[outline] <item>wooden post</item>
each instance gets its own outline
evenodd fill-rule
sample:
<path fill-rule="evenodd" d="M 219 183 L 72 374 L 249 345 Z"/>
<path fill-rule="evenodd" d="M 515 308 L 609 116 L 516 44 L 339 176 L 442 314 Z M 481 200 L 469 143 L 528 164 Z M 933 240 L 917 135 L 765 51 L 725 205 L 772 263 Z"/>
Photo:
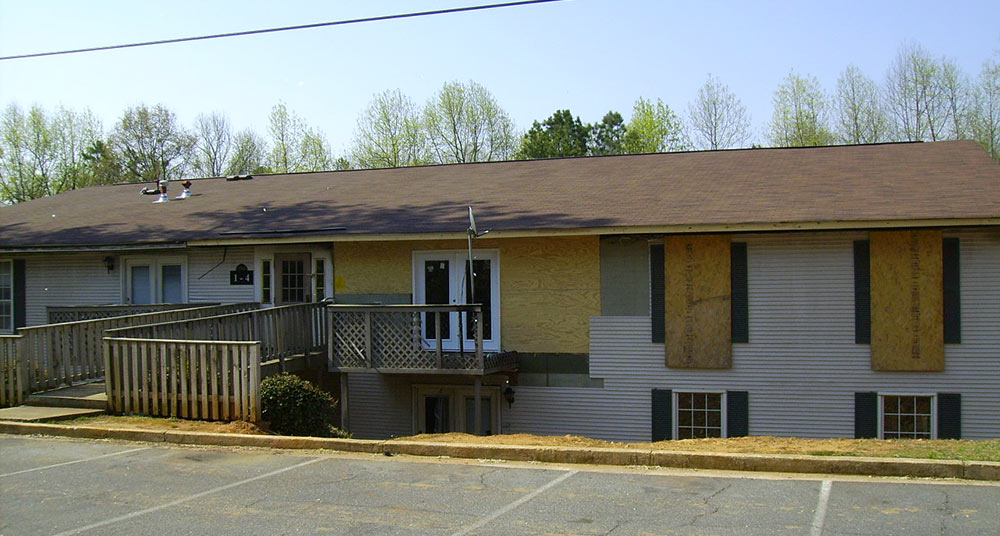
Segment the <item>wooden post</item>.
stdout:
<path fill-rule="evenodd" d="M 441 314 L 438 310 L 433 313 L 435 316 L 435 327 L 436 349 L 436 361 L 437 369 L 443 368 L 442 338 L 441 331 Z"/>
<path fill-rule="evenodd" d="M 258 343 L 250 347 L 250 411 L 250 420 L 258 423 L 261 419 L 261 391 L 260 387 L 261 381 L 261 372 L 260 367 L 261 363 L 260 344 Z"/>
<path fill-rule="evenodd" d="M 482 379 L 479 375 L 474 378 L 474 433 L 478 436 L 482 435 L 482 424 L 481 391 Z"/>
<path fill-rule="evenodd" d="M 348 374 L 344 372 L 340 372 L 340 395 L 341 417 L 341 429 L 345 431 L 349 431 L 348 391 Z"/>
<path fill-rule="evenodd" d="M 481 308 L 477 308 L 475 315 L 476 334 L 475 345 L 476 358 L 477 368 L 483 373 L 485 373 L 484 369 L 483 352 L 483 313 Z"/>

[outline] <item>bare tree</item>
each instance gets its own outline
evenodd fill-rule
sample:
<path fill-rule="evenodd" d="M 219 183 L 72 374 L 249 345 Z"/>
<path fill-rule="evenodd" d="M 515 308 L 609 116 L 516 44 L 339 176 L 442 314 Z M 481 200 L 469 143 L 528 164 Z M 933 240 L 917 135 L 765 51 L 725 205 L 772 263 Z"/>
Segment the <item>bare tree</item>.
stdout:
<path fill-rule="evenodd" d="M 919 44 L 905 44 L 899 51 L 889 71 L 886 88 L 889 107 L 893 116 L 898 139 L 910 141 L 936 140 L 942 138 L 947 122 L 947 107 L 944 103 L 939 81 L 939 64 Z"/>
<path fill-rule="evenodd" d="M 714 150 L 745 146 L 750 141 L 750 117 L 746 108 L 734 94 L 716 77 L 709 75 L 707 81 L 698 91 L 698 99 L 688 105 L 688 113 L 696 143 L 701 148 Z"/>
<path fill-rule="evenodd" d="M 442 163 L 491 161 L 509 159 L 516 152 L 517 142 L 513 124 L 508 114 L 502 109 L 488 90 L 473 80 L 466 84 L 455 82 L 446 83 L 424 108 L 423 125 L 436 161 Z"/>
<path fill-rule="evenodd" d="M 955 139 L 966 139 L 971 135 L 969 123 L 970 115 L 970 85 L 968 79 L 953 60 L 943 57 L 939 64 L 937 84 L 940 92 L 945 114 L 948 120 L 947 137 Z"/>
<path fill-rule="evenodd" d="M 195 125 L 195 135 L 197 139 L 196 159 L 194 164 L 195 172 L 203 176 L 217 177 L 222 175 L 232 150 L 232 137 L 228 118 L 220 113 L 214 112 L 208 115 L 202 114 L 197 117 Z"/>
<path fill-rule="evenodd" d="M 154 181 L 163 178 L 176 178 L 185 174 L 192 159 L 196 139 L 179 125 L 174 114 L 161 104 L 151 108 L 144 105 L 140 105 L 126 110 L 112 132 L 111 141 L 116 151 L 121 155 L 125 178 L 131 182 Z"/>
<path fill-rule="evenodd" d="M 1000 163 L 1000 63 L 994 61 L 985 63 L 973 92 L 970 117 L 970 128 L 973 138 L 996 160 Z"/>
<path fill-rule="evenodd" d="M 828 126 L 828 100 L 815 76 L 803 77 L 791 72 L 784 82 L 775 92 L 773 100 L 774 107 L 769 137 L 774 146 L 786 147 L 828 145 L 834 142 L 834 136 Z"/>
<path fill-rule="evenodd" d="M 889 140 L 889 121 L 886 115 L 882 97 L 878 86 L 857 67 L 850 64 L 839 78 L 836 100 L 837 116 L 837 134 L 840 142 L 854 144 L 883 142 Z"/>
<path fill-rule="evenodd" d="M 377 94 L 358 119 L 352 150 L 353 164 L 360 168 L 374 168 L 397 167 L 426 164 L 429 160 L 426 137 L 421 127 L 419 114 L 413 101 L 398 90 Z"/>
<path fill-rule="evenodd" d="M 232 154 L 228 160 L 224 173 L 228 175 L 244 175 L 269 171 L 266 167 L 267 150 L 266 141 L 249 128 L 238 133 L 234 138 Z"/>

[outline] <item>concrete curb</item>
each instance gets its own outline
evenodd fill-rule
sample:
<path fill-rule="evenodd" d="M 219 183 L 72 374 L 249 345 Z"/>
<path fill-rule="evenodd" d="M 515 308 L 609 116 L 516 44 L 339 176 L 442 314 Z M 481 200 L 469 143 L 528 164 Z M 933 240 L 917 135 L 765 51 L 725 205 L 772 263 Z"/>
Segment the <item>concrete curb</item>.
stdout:
<path fill-rule="evenodd" d="M 627 466 L 656 466 L 694 469 L 796 473 L 965 479 L 970 480 L 1000 481 L 1000 462 L 850 457 L 825 457 L 794 455 L 738 454 L 600 448 L 510 445 L 490 445 L 281 436 L 128 429 L 113 429 L 94 427 L 0 421 L 0 433 L 30 435 L 44 435 L 92 439 L 108 439 L 193 445 L 236 446 L 290 449 L 321 449 L 359 453 L 442 457 L 579 464 L 593 464 Z"/>

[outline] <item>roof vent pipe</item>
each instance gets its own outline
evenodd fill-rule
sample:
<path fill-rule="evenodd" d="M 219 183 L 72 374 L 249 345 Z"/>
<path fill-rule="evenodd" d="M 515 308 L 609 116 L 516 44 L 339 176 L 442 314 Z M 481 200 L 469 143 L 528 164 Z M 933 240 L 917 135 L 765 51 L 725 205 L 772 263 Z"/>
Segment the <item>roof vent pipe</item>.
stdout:
<path fill-rule="evenodd" d="M 177 199 L 185 199 L 191 196 L 190 188 L 192 184 L 190 180 L 186 180 L 181 183 L 183 188 L 182 193 L 175 198 Z"/>
<path fill-rule="evenodd" d="M 152 203 L 164 203 L 170 201 L 167 194 L 168 178 L 163 178 L 158 181 L 160 192 L 160 197 Z"/>

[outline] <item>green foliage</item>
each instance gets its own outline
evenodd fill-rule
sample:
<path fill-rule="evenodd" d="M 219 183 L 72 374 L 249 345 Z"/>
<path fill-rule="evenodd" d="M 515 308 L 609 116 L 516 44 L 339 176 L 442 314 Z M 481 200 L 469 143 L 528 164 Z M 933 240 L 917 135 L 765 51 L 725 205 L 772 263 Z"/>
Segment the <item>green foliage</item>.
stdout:
<path fill-rule="evenodd" d="M 620 113 L 614 111 L 610 111 L 603 117 L 601 122 L 593 124 L 590 128 L 589 154 L 596 156 L 622 154 L 624 150 L 625 137 L 627 132 L 624 121 Z"/>
<path fill-rule="evenodd" d="M 634 105 L 632 117 L 627 125 L 624 140 L 625 153 L 635 154 L 676 151 L 680 151 L 688 149 L 687 137 L 682 122 L 669 106 L 657 99 L 655 103 L 640 97 Z"/>
<path fill-rule="evenodd" d="M 818 81 L 814 76 L 802 77 L 791 72 L 783 83 L 774 94 L 774 107 L 769 137 L 773 145 L 781 147 L 820 146 L 834 144 L 835 138 L 828 126 L 828 101 Z"/>
<path fill-rule="evenodd" d="M 426 134 L 421 127 L 421 119 L 413 101 L 399 90 L 384 92 L 375 96 L 358 120 L 352 151 L 352 162 L 360 168 L 384 168 L 420 165 L 429 162 Z"/>
<path fill-rule="evenodd" d="M 187 132 L 178 122 L 174 113 L 161 104 L 151 107 L 140 105 L 126 110 L 111 134 L 111 144 L 121 160 L 124 178 L 131 182 L 154 182 L 163 178 L 179 178 L 185 175 L 189 163 L 193 161 L 196 138 Z"/>
<path fill-rule="evenodd" d="M 521 148 L 518 154 L 519 159 L 527 159 L 586 156 L 588 152 L 588 143 L 591 127 L 582 123 L 578 117 L 573 118 L 572 113 L 568 110 L 559 110 L 540 124 L 536 121 L 523 138 Z"/>
<path fill-rule="evenodd" d="M 517 145 L 513 124 L 508 114 L 502 109 L 488 90 L 473 80 L 466 84 L 458 82 L 446 83 L 438 93 L 425 106 L 423 116 L 423 126 L 436 163 L 458 163 L 492 161 L 509 159 L 514 153 Z"/>
<path fill-rule="evenodd" d="M 331 425 L 337 403 L 328 393 L 319 389 L 309 382 L 291 374 L 283 373 L 263 379 L 261 386 L 262 419 L 268 422 L 272 431 L 287 435 L 329 437 L 346 437 L 345 433 Z"/>

